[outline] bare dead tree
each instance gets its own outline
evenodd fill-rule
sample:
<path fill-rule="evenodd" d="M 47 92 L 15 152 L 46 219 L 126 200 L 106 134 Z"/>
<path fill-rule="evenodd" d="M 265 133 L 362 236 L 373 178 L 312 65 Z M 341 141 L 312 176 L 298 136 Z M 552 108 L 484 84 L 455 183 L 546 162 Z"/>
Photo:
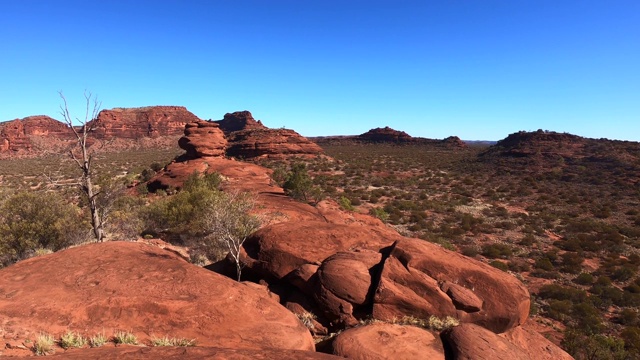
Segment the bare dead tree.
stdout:
<path fill-rule="evenodd" d="M 95 187 L 94 182 L 94 175 L 92 169 L 93 154 L 89 147 L 88 140 L 98 124 L 97 117 L 101 106 L 101 102 L 89 92 L 84 93 L 86 106 L 84 119 L 75 118 L 79 125 L 76 127 L 73 123 L 73 118 L 71 117 L 66 99 L 60 90 L 59 94 L 62 99 L 63 103 L 60 107 L 61 113 L 65 122 L 75 136 L 77 142 L 73 148 L 69 151 L 69 155 L 81 171 L 81 176 L 78 184 L 89 205 L 91 219 L 91 223 L 95 239 L 99 242 L 103 241 L 104 237 L 104 229 L 105 215 L 103 210 L 98 203 L 98 197 L 99 193 Z"/>
<path fill-rule="evenodd" d="M 248 193 L 231 192 L 227 193 L 219 192 L 217 196 L 213 197 L 211 202 L 208 207 L 208 213 L 206 219 L 206 227 L 217 246 L 221 245 L 228 250 L 228 254 L 236 267 L 237 281 L 241 281 L 241 274 L 244 264 L 241 258 L 242 247 L 244 243 L 249 237 L 253 233 L 260 228 L 261 222 L 260 218 L 250 213 L 255 205 L 255 197 Z"/>

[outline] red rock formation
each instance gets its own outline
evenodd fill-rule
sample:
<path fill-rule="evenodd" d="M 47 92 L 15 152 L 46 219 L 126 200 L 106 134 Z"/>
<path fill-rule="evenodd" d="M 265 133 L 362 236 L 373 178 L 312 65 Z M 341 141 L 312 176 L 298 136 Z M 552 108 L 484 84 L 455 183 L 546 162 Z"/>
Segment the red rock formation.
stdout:
<path fill-rule="evenodd" d="M 499 335 L 511 343 L 517 346 L 533 360 L 571 360 L 574 358 L 540 334 L 532 330 L 519 326 Z"/>
<path fill-rule="evenodd" d="M 229 147 L 227 151 L 227 155 L 244 159 L 265 157 L 270 158 L 281 159 L 291 157 L 314 157 L 323 154 L 323 150 L 319 146 L 292 130 L 288 129 L 249 129 L 234 132 L 228 135 Z"/>
<path fill-rule="evenodd" d="M 403 239 L 394 244 L 390 256 L 386 259 L 374 301 L 373 314 L 375 318 L 388 319 L 410 315 L 427 318 L 431 315 L 456 317 L 463 322 L 472 322 L 498 333 L 522 324 L 528 316 L 530 301 L 529 293 L 524 285 L 514 277 L 480 262 L 419 239 Z M 481 303 L 481 310 L 476 310 Z"/>
<path fill-rule="evenodd" d="M 264 227 L 254 234 L 245 244 L 245 248 L 250 259 L 249 267 L 266 278 L 272 278 L 281 279 L 302 265 L 307 264 L 319 263 L 336 253 L 354 248 L 370 249 L 377 251 L 392 244 L 393 240 L 379 233 L 373 228 L 355 224 L 347 225 L 309 220 L 303 222 L 293 221 L 284 222 Z"/>
<path fill-rule="evenodd" d="M 366 312 L 370 308 L 372 280 L 371 273 L 379 273 L 373 270 L 380 264 L 382 256 L 379 252 L 362 250 L 357 252 L 340 252 L 325 259 L 317 272 L 317 289 L 314 297 L 326 317 L 335 324 L 340 324 L 344 326 L 354 326 L 359 322 L 354 315 L 366 305 Z"/>
<path fill-rule="evenodd" d="M 402 142 L 411 142 L 413 138 L 410 135 L 403 131 L 398 131 L 387 126 L 383 128 L 378 128 L 372 129 L 367 132 L 362 134 L 357 137 L 360 140 L 372 142 L 393 142 L 397 143 Z"/>
<path fill-rule="evenodd" d="M 189 263 L 174 253 L 148 244 L 125 242 L 106 242 L 85 245 L 23 261 L 0 270 L 0 316 L 4 338 L 33 338 L 41 332 L 59 335 L 67 331 L 80 331 L 84 336 L 105 332 L 107 336 L 115 329 L 123 329 L 133 332 L 140 341 L 148 343 L 152 336 L 169 336 L 196 340 L 199 345 L 239 349 L 261 349 L 265 348 L 314 351 L 314 343 L 308 331 L 296 317 L 263 292 Z"/>
<path fill-rule="evenodd" d="M 102 110 L 98 115 L 97 120 L 99 123 L 95 130 L 95 137 L 98 139 L 111 139 L 115 138 L 134 139 L 139 139 L 145 137 L 155 138 L 161 136 L 177 136 L 181 135 L 186 124 L 200 119 L 190 112 L 185 107 L 179 106 L 148 106 L 150 107 L 130 108 L 116 108 L 109 110 Z"/>
<path fill-rule="evenodd" d="M 360 360 L 383 359 L 426 359 L 441 360 L 445 359 L 443 348 L 440 339 L 428 331 L 415 327 L 381 323 L 375 323 L 346 330 L 339 334 L 332 342 L 333 354 L 351 359 Z"/>
<path fill-rule="evenodd" d="M 472 324 L 463 324 L 446 331 L 442 334 L 443 340 L 451 352 L 451 359 L 456 360 L 526 360 L 533 360 L 530 356 L 520 348 L 494 333 L 482 327 Z"/>
<path fill-rule="evenodd" d="M 215 121 L 220 125 L 220 129 L 226 133 L 224 134 L 230 134 L 233 132 L 243 130 L 267 129 L 260 120 L 255 120 L 250 112 L 245 110 L 246 111 L 241 111 L 230 113 L 225 114 L 223 120 Z"/>
<path fill-rule="evenodd" d="M 0 152 L 27 152 L 35 149 L 35 143 L 34 138 L 40 137 L 43 138 L 48 137 L 59 140 L 69 140 L 73 139 L 73 135 L 70 129 L 63 123 L 47 116 L 40 115 L 38 116 L 32 116 L 21 119 L 0 123 Z"/>
<path fill-rule="evenodd" d="M 178 140 L 179 147 L 187 151 L 187 157 L 194 159 L 207 156 L 224 156 L 227 143 L 223 132 L 219 129 L 218 124 L 213 122 L 201 121 L 196 121 L 186 124 L 183 137 Z"/>
<path fill-rule="evenodd" d="M 131 360 L 200 360 L 204 359 L 209 360 L 305 360 L 338 360 L 344 358 L 326 354 L 308 351 L 273 349 L 233 349 L 217 347 L 151 347 L 125 346 L 67 350 L 63 353 L 51 356 L 48 358 L 74 360 L 99 360 L 108 359 Z"/>

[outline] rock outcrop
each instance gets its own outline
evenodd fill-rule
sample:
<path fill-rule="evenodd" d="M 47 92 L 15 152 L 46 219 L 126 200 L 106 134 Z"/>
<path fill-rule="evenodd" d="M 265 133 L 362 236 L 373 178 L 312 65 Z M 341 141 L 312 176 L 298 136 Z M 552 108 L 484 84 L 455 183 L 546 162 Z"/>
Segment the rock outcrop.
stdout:
<path fill-rule="evenodd" d="M 443 333 L 443 340 L 447 349 L 450 353 L 450 358 L 454 360 L 533 360 L 529 355 L 520 348 L 494 333 L 480 326 L 472 324 L 462 324 Z"/>
<path fill-rule="evenodd" d="M 193 159 L 209 156 L 224 156 L 227 144 L 227 141 L 222 131 L 217 123 L 198 120 L 193 122 L 187 123 L 184 130 L 184 136 L 178 140 L 179 147 L 186 151 L 186 157 Z"/>
<path fill-rule="evenodd" d="M 225 114 L 223 119 L 215 122 L 219 124 L 221 130 L 228 135 L 234 132 L 244 130 L 267 129 L 260 120 L 255 120 L 250 112 L 245 110 L 246 111 L 239 111 Z"/>
<path fill-rule="evenodd" d="M 374 300 L 373 314 L 375 318 L 388 319 L 410 315 L 427 318 L 431 315 L 456 317 L 463 322 L 475 323 L 498 333 L 522 324 L 527 319 L 530 303 L 529 293 L 524 285 L 514 277 L 480 262 L 419 239 L 404 239 L 395 243 L 390 255 L 385 262 Z"/>
<path fill-rule="evenodd" d="M 236 131 L 228 135 L 229 147 L 226 153 L 230 156 L 245 159 L 261 158 L 284 159 L 291 157 L 314 157 L 323 154 L 323 150 L 316 144 L 290 129 L 252 129 Z"/>
<path fill-rule="evenodd" d="M 116 108 L 109 110 L 101 110 L 97 118 L 98 124 L 94 132 L 96 138 L 109 140 L 114 138 L 127 139 L 138 139 L 146 137 L 153 138 L 164 136 L 181 136 L 186 124 L 192 122 L 200 120 L 199 118 L 182 106 L 148 106 L 150 107 L 130 108 Z"/>
<path fill-rule="evenodd" d="M 349 329 L 337 335 L 332 344 L 333 354 L 347 358 L 359 360 L 390 359 L 418 359 L 445 360 L 442 344 L 439 338 L 430 332 L 416 327 L 381 323 L 372 324 Z"/>
<path fill-rule="evenodd" d="M 356 137 L 360 140 L 371 142 L 390 142 L 397 143 L 410 142 L 414 139 L 410 135 L 403 131 L 398 131 L 387 126 L 383 128 L 375 128 L 368 131 Z"/>
<path fill-rule="evenodd" d="M 120 346 L 116 347 L 105 347 L 94 349 L 87 349 L 71 350 L 49 357 L 55 359 L 82 360 L 99 360 L 108 359 L 131 360 L 154 360 L 158 359 L 169 360 L 281 360 L 338 360 L 344 358 L 326 354 L 307 351 L 272 349 L 233 349 L 218 347 L 149 347 L 127 346 Z"/>
<path fill-rule="evenodd" d="M 51 138 L 51 141 L 72 140 L 73 135 L 70 129 L 63 123 L 47 116 L 42 115 L 38 116 L 32 116 L 21 119 L 0 123 L 0 153 L 7 152 L 26 152 L 38 149 L 40 142 L 35 139 L 40 138 Z"/>
<path fill-rule="evenodd" d="M 242 274 L 244 278 L 267 286 L 288 309 L 305 318 L 314 334 L 324 334 L 357 325 L 361 319 L 389 320 L 406 316 L 427 319 L 432 316 L 457 318 L 463 325 L 462 330 L 452 331 L 447 345 L 463 358 L 470 347 L 467 325 L 480 329 L 480 337 L 494 343 L 479 350 L 481 356 L 491 356 L 491 351 L 504 349 L 513 358 L 522 355 L 524 359 L 543 348 L 550 354 L 563 354 L 551 343 L 538 341 L 534 336 L 516 329 L 528 319 L 529 293 L 517 279 L 488 265 L 447 250 L 423 240 L 406 238 L 373 217 L 341 211 L 335 201 L 325 200 L 313 206 L 287 198 L 281 189 L 268 178 L 271 171 L 257 165 L 193 152 L 183 161 L 176 161 L 159 174 L 152 183 L 178 188 L 193 171 L 220 173 L 224 179 L 222 189 L 226 191 L 249 191 L 255 194 L 257 205 L 255 211 L 263 217 L 265 225 L 244 243 L 241 260 L 245 266 Z M 343 356 L 356 357 L 360 354 L 393 354 L 383 357 L 402 358 L 394 349 L 400 349 L 407 354 L 412 354 L 407 339 L 420 343 L 422 349 L 433 350 L 436 358 L 444 358 L 445 351 L 439 348 L 438 338 L 422 330 L 385 324 L 378 327 L 367 326 L 345 331 L 343 339 L 336 343 L 341 350 L 333 350 Z M 259 132 L 265 129 L 235 130 L 228 137 L 246 131 Z M 224 273 L 223 265 L 216 264 L 210 269 Z M 201 129 L 195 123 L 190 129 Z M 502 332 L 513 335 L 496 335 Z"/>
<path fill-rule="evenodd" d="M 69 330 L 81 332 L 85 337 L 105 332 L 107 336 L 114 330 L 130 330 L 140 341 L 148 343 L 152 337 L 171 336 L 196 340 L 199 345 L 238 349 L 278 349 L 314 351 L 314 344 L 309 332 L 296 317 L 264 292 L 191 264 L 174 253 L 148 244 L 124 242 L 108 242 L 86 245 L 23 261 L 0 270 L 0 336 L 6 340 L 32 338 L 42 331 L 58 336 Z"/>

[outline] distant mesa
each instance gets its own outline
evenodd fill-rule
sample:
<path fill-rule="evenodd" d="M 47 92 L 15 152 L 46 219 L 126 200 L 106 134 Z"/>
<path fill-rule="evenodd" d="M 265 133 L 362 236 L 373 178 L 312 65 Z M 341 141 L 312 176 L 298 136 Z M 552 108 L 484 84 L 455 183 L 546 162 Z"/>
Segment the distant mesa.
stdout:
<path fill-rule="evenodd" d="M 575 155 L 577 151 L 587 142 L 593 139 L 588 139 L 566 133 L 560 133 L 549 131 L 540 130 L 533 132 L 528 132 L 522 131 L 511 134 L 491 147 L 489 153 L 499 153 L 502 155 L 517 157 L 522 157 L 534 155 L 560 155 L 562 154 L 570 156 Z"/>
<path fill-rule="evenodd" d="M 297 157 L 315 157 L 324 153 L 322 149 L 318 145 L 294 131 L 289 129 L 272 129 L 264 126 L 260 120 L 255 120 L 250 112 L 245 110 L 226 114 L 222 120 L 215 121 L 226 136 L 228 143 L 226 155 L 245 159 L 262 158 L 285 158 L 294 156 Z"/>
<path fill-rule="evenodd" d="M 49 137 L 64 140 L 71 139 L 72 135 L 69 128 L 65 124 L 45 115 L 37 115 L 0 123 L 0 153 L 7 153 L 20 154 L 34 150 L 38 147 L 38 142 L 31 140 L 35 137 Z"/>
<path fill-rule="evenodd" d="M 479 155 L 479 160 L 512 171 L 535 172 L 549 172 L 554 171 L 565 180 L 588 178 L 585 174 L 599 173 L 601 181 L 614 181 L 617 177 L 616 172 L 623 168 L 630 173 L 630 178 L 640 178 L 640 172 L 636 171 L 636 165 L 640 160 L 640 142 L 585 138 L 575 135 L 550 131 L 539 130 L 534 132 L 521 131 L 510 135 L 491 146 Z"/>
<path fill-rule="evenodd" d="M 199 120 L 199 118 L 182 106 L 148 106 L 150 107 L 130 108 L 116 108 L 109 110 L 102 110 L 98 116 L 98 125 L 95 130 L 95 137 L 99 139 L 110 139 L 114 138 L 135 139 L 139 139 L 144 137 L 155 138 L 162 136 L 177 136 L 181 135 L 186 124 L 190 122 Z"/>
<path fill-rule="evenodd" d="M 387 126 L 383 128 L 378 128 L 372 129 L 358 136 L 358 139 L 365 141 L 372 142 L 413 142 L 413 137 L 403 131 L 398 131 Z"/>
<path fill-rule="evenodd" d="M 458 148 L 466 148 L 467 144 L 456 136 L 451 136 L 443 140 L 425 138 L 421 137 L 414 137 L 403 131 L 396 130 L 386 125 L 384 128 L 375 128 L 359 135 L 312 137 L 308 138 L 320 145 L 351 145 L 377 143 L 382 144 L 408 145 L 412 144 L 417 145 L 428 145 L 453 149 Z"/>

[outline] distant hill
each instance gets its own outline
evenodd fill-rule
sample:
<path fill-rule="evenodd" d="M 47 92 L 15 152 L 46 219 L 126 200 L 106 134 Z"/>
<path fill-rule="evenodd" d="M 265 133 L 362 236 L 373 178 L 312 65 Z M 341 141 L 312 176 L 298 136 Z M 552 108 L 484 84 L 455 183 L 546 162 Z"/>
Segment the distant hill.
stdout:
<path fill-rule="evenodd" d="M 261 121 L 255 120 L 249 111 L 241 111 L 225 114 L 223 120 L 211 121 L 203 121 L 182 106 L 149 106 L 134 108 L 117 108 L 100 111 L 97 118 L 98 123 L 91 136 L 90 145 L 96 143 L 101 144 L 100 151 L 117 151 L 140 148 L 160 148 L 164 149 L 177 148 L 178 141 L 185 133 L 185 125 L 200 122 L 214 124 L 221 129 L 228 144 L 225 149 L 227 155 L 246 159 L 260 157 L 315 156 L 323 153 L 321 148 L 291 129 L 271 129 L 263 125 Z M 70 128 L 64 123 L 47 116 L 39 115 L 0 123 L 0 157 L 34 157 L 54 153 L 64 153 L 76 140 Z"/>
<path fill-rule="evenodd" d="M 582 179 L 591 182 L 613 181 L 623 178 L 640 184 L 640 143 L 638 142 L 586 138 L 566 133 L 539 130 L 534 132 L 515 132 L 479 154 L 479 160 L 510 171 L 517 171 L 533 173 L 547 173 L 551 172 L 567 180 Z"/>
<path fill-rule="evenodd" d="M 406 132 L 393 129 L 387 126 L 383 128 L 374 128 L 360 135 L 342 136 L 309 137 L 309 139 L 315 142 L 319 145 L 336 145 L 359 144 L 381 143 L 401 145 L 416 144 L 440 146 L 450 148 L 464 148 L 468 146 L 460 138 L 453 136 L 441 140 L 418 137 L 413 137 Z"/>

